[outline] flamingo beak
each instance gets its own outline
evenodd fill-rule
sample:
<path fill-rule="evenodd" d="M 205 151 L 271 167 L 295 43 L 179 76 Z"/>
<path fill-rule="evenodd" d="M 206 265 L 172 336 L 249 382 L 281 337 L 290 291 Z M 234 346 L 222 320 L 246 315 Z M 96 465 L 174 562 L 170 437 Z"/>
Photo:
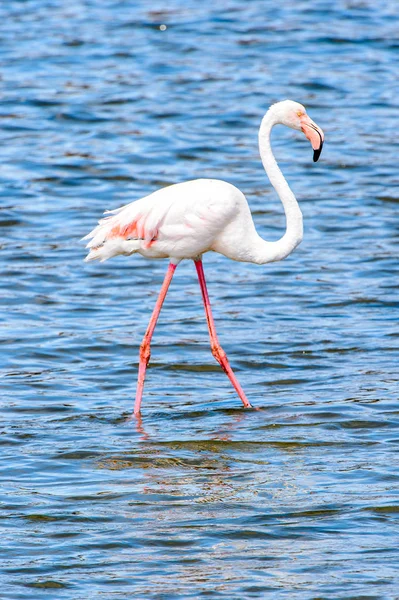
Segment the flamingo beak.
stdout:
<path fill-rule="evenodd" d="M 324 139 L 324 134 L 321 128 L 315 123 L 311 120 L 307 114 L 300 116 L 301 128 L 306 137 L 311 143 L 314 152 L 313 159 L 314 162 L 317 162 L 320 156 L 323 147 Z"/>

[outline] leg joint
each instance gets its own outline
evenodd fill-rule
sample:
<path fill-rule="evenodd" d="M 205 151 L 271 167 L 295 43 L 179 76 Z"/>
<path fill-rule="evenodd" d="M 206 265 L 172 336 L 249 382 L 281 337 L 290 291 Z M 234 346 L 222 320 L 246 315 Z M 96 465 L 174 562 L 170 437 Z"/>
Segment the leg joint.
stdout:
<path fill-rule="evenodd" d="M 222 347 L 218 344 L 212 342 L 211 347 L 212 353 L 215 358 L 221 365 L 223 361 L 224 363 L 226 359 L 226 354 Z"/>
<path fill-rule="evenodd" d="M 149 342 L 145 337 L 140 346 L 140 360 L 145 361 L 147 365 L 149 360 L 151 355 L 150 344 Z"/>

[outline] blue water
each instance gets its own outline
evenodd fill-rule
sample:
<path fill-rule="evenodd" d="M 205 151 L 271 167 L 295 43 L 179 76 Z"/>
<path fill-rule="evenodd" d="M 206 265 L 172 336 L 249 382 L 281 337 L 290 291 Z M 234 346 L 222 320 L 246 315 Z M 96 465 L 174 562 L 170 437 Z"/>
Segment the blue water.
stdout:
<path fill-rule="evenodd" d="M 398 275 L 399 227 L 398 204 L 398 3 L 361 0 L 275 2 L 264 0 L 214 2 L 106 0 L 15 0 L 0 4 L 0 102 L 1 384 L 1 599 L 94 599 L 257 598 L 297 600 L 390 599 L 399 597 L 398 552 L 399 536 Z M 281 204 L 267 181 L 258 156 L 257 129 L 269 104 L 287 97 L 301 102 L 327 134 L 321 161 L 313 165 L 311 148 L 300 133 L 277 127 L 272 139 L 276 156 L 304 211 L 305 241 L 285 262 L 257 267 L 208 253 L 203 260 L 219 336 L 241 383 L 258 411 L 246 411 L 210 353 L 205 319 L 194 268 L 190 261 L 179 265 L 156 330 L 145 390 L 141 423 L 127 420 L 133 406 L 139 347 L 168 263 L 123 256 L 103 264 L 84 264 L 84 246 L 79 242 L 106 208 L 115 208 L 168 184 L 202 176 L 228 180 L 246 193 L 260 234 L 273 241 L 281 236 L 285 222 Z"/>

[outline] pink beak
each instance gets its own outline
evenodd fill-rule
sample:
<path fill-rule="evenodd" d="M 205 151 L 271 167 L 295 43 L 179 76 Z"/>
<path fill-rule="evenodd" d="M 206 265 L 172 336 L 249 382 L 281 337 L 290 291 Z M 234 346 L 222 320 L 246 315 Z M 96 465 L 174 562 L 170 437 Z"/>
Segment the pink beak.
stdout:
<path fill-rule="evenodd" d="M 311 143 L 312 147 L 314 151 L 313 160 L 315 163 L 319 158 L 322 150 L 324 139 L 324 134 L 321 128 L 315 123 L 311 120 L 307 114 L 305 114 L 300 118 L 301 124 L 301 128 L 306 137 Z"/>

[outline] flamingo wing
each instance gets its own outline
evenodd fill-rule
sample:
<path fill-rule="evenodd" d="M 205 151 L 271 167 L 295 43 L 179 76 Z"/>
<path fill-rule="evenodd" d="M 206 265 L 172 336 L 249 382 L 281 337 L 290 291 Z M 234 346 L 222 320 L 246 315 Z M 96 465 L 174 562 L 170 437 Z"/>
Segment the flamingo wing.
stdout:
<path fill-rule="evenodd" d="M 106 217 L 100 220 L 96 228 L 84 238 L 90 240 L 86 247 L 91 250 L 85 260 L 105 260 L 119 254 L 130 254 L 137 252 L 152 258 L 172 257 L 179 258 L 192 258 L 210 249 L 215 236 L 229 223 L 233 216 L 238 197 L 237 193 L 242 196 L 238 189 L 224 181 L 203 179 L 177 184 L 158 190 L 152 194 L 112 211 L 106 211 Z"/>

